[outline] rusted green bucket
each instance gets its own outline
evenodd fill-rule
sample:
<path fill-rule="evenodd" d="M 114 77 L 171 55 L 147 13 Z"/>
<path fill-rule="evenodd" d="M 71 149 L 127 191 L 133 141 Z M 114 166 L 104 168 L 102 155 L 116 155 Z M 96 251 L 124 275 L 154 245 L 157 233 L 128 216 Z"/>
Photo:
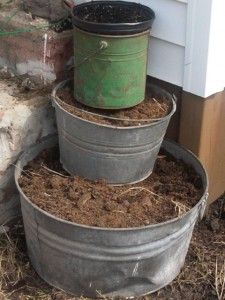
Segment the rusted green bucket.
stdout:
<path fill-rule="evenodd" d="M 135 3 L 119 1 L 94 1 L 78 5 L 73 8 L 74 40 L 74 53 L 75 63 L 74 86 L 74 96 L 80 102 L 91 107 L 107 109 L 118 109 L 132 107 L 143 101 L 145 97 L 146 78 L 148 49 L 149 45 L 150 28 L 153 22 L 155 16 L 153 11 L 148 7 Z M 110 8 L 114 14 L 116 9 L 132 12 L 133 8 L 137 10 L 143 18 L 143 22 L 131 23 L 127 24 L 90 22 L 85 19 L 84 12 L 88 11 Z"/>

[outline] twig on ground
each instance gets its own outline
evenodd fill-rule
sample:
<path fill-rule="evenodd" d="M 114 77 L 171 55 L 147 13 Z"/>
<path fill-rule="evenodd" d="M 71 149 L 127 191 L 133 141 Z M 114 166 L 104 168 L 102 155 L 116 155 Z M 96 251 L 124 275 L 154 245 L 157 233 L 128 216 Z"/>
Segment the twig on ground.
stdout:
<path fill-rule="evenodd" d="M 71 176 L 68 176 L 60 173 L 49 168 L 42 163 L 41 166 L 42 167 L 46 170 L 56 175 L 60 176 L 64 178 L 71 178 Z"/>
<path fill-rule="evenodd" d="M 113 210 L 112 213 L 119 213 L 126 214 L 126 212 L 118 210 Z"/>
<path fill-rule="evenodd" d="M 225 259 L 220 271 L 218 269 L 218 261 L 216 258 L 215 273 L 215 289 L 218 299 L 219 300 L 223 300 L 225 296 Z"/>
<path fill-rule="evenodd" d="M 26 171 L 21 168 L 20 168 L 16 165 L 12 163 L 10 165 L 14 166 L 16 168 L 21 171 L 21 175 L 22 174 L 24 173 L 25 174 L 29 177 L 31 177 L 31 174 L 41 176 L 39 174 L 33 173 L 28 170 L 29 171 Z"/>
<path fill-rule="evenodd" d="M 225 245 L 225 242 L 223 241 L 216 241 L 212 243 L 217 244 Z"/>
<path fill-rule="evenodd" d="M 139 190 L 139 192 L 144 191 L 150 194 L 160 198 L 164 198 L 160 196 L 148 189 L 143 187 L 132 187 L 123 192 L 119 195 L 118 194 L 118 198 L 134 190 Z M 154 200 L 157 202 L 158 202 L 155 198 Z"/>
<path fill-rule="evenodd" d="M 160 109 L 166 113 L 166 109 L 164 108 L 163 107 L 159 102 L 160 101 L 158 101 L 154 98 L 152 98 L 154 102 L 158 105 Z"/>
<path fill-rule="evenodd" d="M 183 204 L 177 201 L 171 200 L 171 201 L 175 206 L 175 210 L 179 211 L 178 212 L 178 217 L 182 216 L 184 214 L 189 210 L 190 210 L 190 208 Z"/>

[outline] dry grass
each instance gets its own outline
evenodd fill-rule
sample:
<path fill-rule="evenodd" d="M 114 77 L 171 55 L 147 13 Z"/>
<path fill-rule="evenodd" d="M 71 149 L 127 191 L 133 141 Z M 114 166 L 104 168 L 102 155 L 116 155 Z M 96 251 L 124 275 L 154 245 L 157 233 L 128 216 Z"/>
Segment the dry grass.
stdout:
<path fill-rule="evenodd" d="M 194 300 L 225 300 L 225 204 L 224 206 L 225 199 L 222 199 L 212 206 L 212 210 L 207 219 L 200 223 L 196 229 L 193 237 L 187 258 L 185 267 L 174 282 L 154 295 L 150 295 L 141 299 L 146 300 L 177 300 L 181 299 Z M 76 298 L 50 287 L 40 279 L 30 265 L 26 252 L 23 228 L 20 222 L 8 232 L 2 233 L 0 241 L 0 300 L 69 300 L 75 300 Z M 216 227 L 211 224 L 216 221 Z M 79 300 L 85 300 L 83 297 Z"/>
<path fill-rule="evenodd" d="M 16 11 L 21 2 L 21 0 L 0 0 L 0 9 L 3 9 L 12 10 L 12 16 L 14 15 L 15 11 L 16 8 Z"/>
<path fill-rule="evenodd" d="M 157 300 L 175 299 L 208 300 L 225 300 L 225 283 L 224 272 L 225 250 L 225 246 L 224 242 L 225 238 L 225 198 L 218 200 L 218 203 L 213 204 L 207 218 L 199 224 L 194 233 L 188 255 L 187 256 L 185 267 L 175 281 L 170 285 L 157 293 Z M 215 219 L 217 222 L 218 227 L 213 226 Z"/>
<path fill-rule="evenodd" d="M 163 201 L 164 203 L 165 199 L 165 198 L 161 196 L 146 188 L 142 187 L 132 187 L 119 194 L 118 197 L 119 198 L 127 194 L 136 190 L 138 192 L 134 195 L 136 196 L 139 193 L 143 191 L 146 192 L 151 195 L 154 196 L 153 200 L 158 203 Z M 171 199 L 171 202 L 174 206 L 174 210 L 175 210 L 178 217 L 180 217 L 186 213 L 190 210 L 190 207 L 188 207 L 185 205 L 177 201 Z"/>
<path fill-rule="evenodd" d="M 220 270 L 219 271 L 218 260 L 216 260 L 215 275 L 215 288 L 218 299 L 219 300 L 223 300 L 225 297 L 225 259 L 224 262 Z"/>

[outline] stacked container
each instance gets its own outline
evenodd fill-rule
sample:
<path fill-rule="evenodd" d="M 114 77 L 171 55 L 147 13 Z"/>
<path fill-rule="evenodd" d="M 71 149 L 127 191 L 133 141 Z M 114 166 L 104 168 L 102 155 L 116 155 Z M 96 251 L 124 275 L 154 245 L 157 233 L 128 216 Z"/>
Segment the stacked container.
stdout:
<path fill-rule="evenodd" d="M 28 153 L 24 154 L 17 165 L 15 178 L 21 195 L 21 202 L 29 255 L 33 266 L 40 276 L 50 284 L 78 296 L 93 297 L 109 296 L 134 297 L 153 292 L 168 284 L 177 276 L 184 263 L 195 223 L 203 213 L 207 197 L 208 180 L 203 167 L 190 152 L 171 142 L 164 142 L 163 147 L 167 152 L 191 165 L 201 177 L 204 193 L 196 206 L 181 217 L 167 222 L 138 228 L 115 229 L 86 226 L 59 219 L 35 206 L 24 194 L 18 182 L 22 169 L 44 149 L 57 145 L 57 139 L 53 137 L 36 146 Z M 147 58 L 149 39 L 149 31 L 155 16 L 150 8 L 134 3 L 118 1 L 93 1 L 73 7 L 70 1 L 66 0 L 66 4 L 71 8 L 74 27 L 75 60 L 74 71 L 74 98 L 87 106 L 97 108 L 97 114 L 101 115 L 103 109 L 124 109 L 138 104 L 145 99 Z M 122 127 L 97 123 L 72 114 L 64 109 L 61 104 L 58 93 L 68 82 L 62 82 L 53 90 L 52 97 L 56 111 L 61 164 L 72 175 L 79 175 L 91 180 L 103 179 L 109 184 L 119 185 L 135 183 L 143 180 L 151 174 L 169 122 L 176 108 L 173 97 L 165 91 L 155 86 L 148 86 L 153 98 L 166 98 L 171 104 L 171 111 L 166 117 L 152 120 L 140 125 Z M 115 11 L 118 17 L 125 12 L 126 17 L 136 11 L 138 17 L 135 23 L 131 23 L 128 18 L 127 23 L 111 22 L 111 18 Z M 89 15 L 95 12 L 96 22 L 88 21 Z M 100 11 L 105 11 L 107 17 L 102 16 Z"/>
<path fill-rule="evenodd" d="M 120 110 L 137 105 L 145 99 L 147 63 L 150 33 L 150 29 L 155 17 L 154 12 L 148 7 L 136 3 L 117 1 L 94 1 L 82 4 L 74 7 L 73 2 L 66 0 L 65 2 L 71 9 L 74 28 L 74 98 L 79 102 L 87 106 L 98 109 L 99 114 L 104 110 Z M 60 158 L 64 167 L 70 174 L 82 176 L 91 180 L 104 179 L 109 183 L 118 185 L 135 183 L 147 178 L 151 173 L 171 117 L 175 113 L 176 106 L 172 96 L 159 88 L 152 86 L 148 87 L 153 97 L 165 98 L 171 102 L 171 111 L 166 117 L 152 120 L 141 125 L 125 127 L 110 126 L 88 121 L 82 118 L 72 115 L 61 106 L 57 93 L 66 83 L 60 83 L 53 92 L 53 99 L 56 112 L 59 136 Z M 133 13 L 138 21 L 134 23 L 110 23 L 115 16 L 119 19 L 125 17 L 128 22 Z M 87 20 L 91 16 L 96 18 L 95 22 Z"/>

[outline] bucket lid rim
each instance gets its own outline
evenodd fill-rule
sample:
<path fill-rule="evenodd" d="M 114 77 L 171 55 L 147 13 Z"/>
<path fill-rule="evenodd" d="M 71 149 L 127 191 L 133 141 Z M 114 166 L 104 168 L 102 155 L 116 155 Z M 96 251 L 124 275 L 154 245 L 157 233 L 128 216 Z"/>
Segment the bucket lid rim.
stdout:
<path fill-rule="evenodd" d="M 156 16 L 154 11 L 149 7 L 145 5 L 139 3 L 124 1 L 91 1 L 77 5 L 76 4 L 72 10 L 72 14 L 73 24 L 78 27 L 82 29 L 87 30 L 91 32 L 103 33 L 107 32 L 112 35 L 116 33 L 124 34 L 129 33 L 135 33 L 143 31 L 150 29 Z M 102 3 L 106 2 L 113 5 L 117 4 L 121 4 L 125 6 L 131 6 L 140 7 L 149 14 L 149 19 L 144 21 L 138 22 L 113 23 L 100 23 L 83 20 L 76 15 L 75 16 L 75 11 L 80 8 L 93 5 L 104 4 Z"/>

